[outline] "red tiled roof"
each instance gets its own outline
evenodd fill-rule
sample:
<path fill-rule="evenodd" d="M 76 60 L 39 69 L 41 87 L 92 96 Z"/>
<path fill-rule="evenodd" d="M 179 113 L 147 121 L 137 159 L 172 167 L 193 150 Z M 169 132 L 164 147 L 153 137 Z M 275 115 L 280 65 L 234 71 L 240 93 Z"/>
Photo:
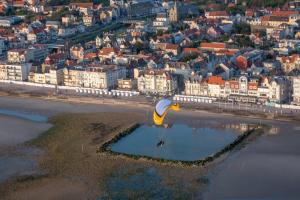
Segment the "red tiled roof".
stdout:
<path fill-rule="evenodd" d="M 290 56 L 285 56 L 281 57 L 281 62 L 284 63 L 295 63 L 295 61 L 299 59 L 299 55 L 298 54 L 294 54 Z"/>
<path fill-rule="evenodd" d="M 217 85 L 224 85 L 225 83 L 225 81 L 221 78 L 223 77 L 217 76 L 212 76 L 208 78 L 208 84 Z"/>
<path fill-rule="evenodd" d="M 232 89 L 239 89 L 239 85 L 238 81 L 234 80 L 230 80 L 229 82 L 231 90 Z"/>
<path fill-rule="evenodd" d="M 141 32 L 134 31 L 132 32 L 131 33 L 132 38 L 133 37 L 140 36 L 141 34 Z"/>
<path fill-rule="evenodd" d="M 202 42 L 200 45 L 201 48 L 217 49 L 224 49 L 226 48 L 226 44 L 224 43 L 213 42 L 211 43 Z"/>
<path fill-rule="evenodd" d="M 113 48 L 107 47 L 105 47 L 100 50 L 99 55 L 109 55 L 111 53 L 117 53 L 117 50 Z"/>
<path fill-rule="evenodd" d="M 277 15 L 273 16 L 274 15 L 270 16 L 269 17 L 269 21 L 281 21 L 288 22 L 289 21 L 289 17 L 285 16 L 275 16 Z"/>
<path fill-rule="evenodd" d="M 270 13 L 274 16 L 286 17 L 290 17 L 288 16 L 298 14 L 300 13 L 298 11 L 294 11 L 290 10 L 284 11 L 280 10 L 282 11 L 272 11 L 272 13 Z"/>
<path fill-rule="evenodd" d="M 54 53 L 56 54 L 52 54 L 48 56 L 51 60 L 55 60 L 64 59 L 65 58 L 65 54 L 63 53 Z"/>
<path fill-rule="evenodd" d="M 254 11 L 249 9 L 247 11 L 246 9 L 245 16 L 248 17 L 253 17 L 254 15 Z"/>
<path fill-rule="evenodd" d="M 97 57 L 97 54 L 92 52 L 90 53 L 88 53 L 84 55 L 84 59 L 92 59 Z"/>
<path fill-rule="evenodd" d="M 262 16 L 261 19 L 262 22 L 265 22 L 270 20 L 270 16 Z"/>
<path fill-rule="evenodd" d="M 198 54 L 201 53 L 197 48 L 184 48 L 183 51 L 183 53 L 187 54 L 196 53 Z"/>
<path fill-rule="evenodd" d="M 246 70 L 248 66 L 248 61 L 246 57 L 241 55 L 237 57 L 236 60 L 236 64 L 238 67 L 238 68 L 242 70 Z"/>
<path fill-rule="evenodd" d="M 17 6 L 16 5 L 20 6 L 24 5 L 25 1 L 23 0 L 14 0 L 13 3 L 13 5 Z"/>
<path fill-rule="evenodd" d="M 89 2 L 85 3 L 71 3 L 68 5 L 73 6 L 84 8 L 92 8 L 93 7 L 93 3 L 92 2 Z"/>
<path fill-rule="evenodd" d="M 76 65 L 76 61 L 74 60 L 69 59 L 65 61 L 65 64 L 69 66 L 75 66 Z"/>
<path fill-rule="evenodd" d="M 234 49 L 223 49 L 216 51 L 216 54 L 220 54 L 229 56 L 233 56 L 240 50 Z"/>
<path fill-rule="evenodd" d="M 258 88 L 258 83 L 253 82 L 249 82 L 248 85 L 248 89 L 251 90 L 257 90 Z"/>
<path fill-rule="evenodd" d="M 166 45 L 166 49 L 178 50 L 176 49 L 178 49 L 178 45 L 174 44 L 167 43 Z"/>
<path fill-rule="evenodd" d="M 212 12 L 208 12 L 208 16 L 229 16 L 227 12 L 225 11 L 210 11 Z"/>
<path fill-rule="evenodd" d="M 221 4 L 211 3 L 207 5 L 207 8 L 214 9 L 220 8 L 222 6 L 220 5 Z"/>
<path fill-rule="evenodd" d="M 38 28 L 40 29 L 34 29 L 31 31 L 35 34 L 40 33 L 45 33 L 45 30 L 42 28 Z"/>

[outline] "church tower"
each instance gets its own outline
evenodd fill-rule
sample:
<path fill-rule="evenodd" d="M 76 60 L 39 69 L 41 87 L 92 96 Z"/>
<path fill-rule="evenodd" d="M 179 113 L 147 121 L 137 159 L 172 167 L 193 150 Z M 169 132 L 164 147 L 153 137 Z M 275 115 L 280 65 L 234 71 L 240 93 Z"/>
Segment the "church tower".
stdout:
<path fill-rule="evenodd" d="M 173 22 L 178 22 L 178 17 L 179 19 L 178 15 L 179 16 L 177 4 L 177 0 L 175 0 L 175 4 L 174 4 L 173 8 L 171 8 L 169 12 L 169 16 L 170 22 L 175 23 Z"/>

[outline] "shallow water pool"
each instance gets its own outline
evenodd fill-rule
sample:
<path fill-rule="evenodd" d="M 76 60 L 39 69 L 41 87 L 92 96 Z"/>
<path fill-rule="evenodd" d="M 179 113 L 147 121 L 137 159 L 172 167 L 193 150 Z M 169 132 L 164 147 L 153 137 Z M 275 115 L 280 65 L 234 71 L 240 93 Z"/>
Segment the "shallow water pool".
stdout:
<path fill-rule="evenodd" d="M 241 132 L 240 129 L 234 128 L 229 128 L 225 126 L 217 127 L 209 127 L 193 128 L 186 125 L 176 124 L 169 128 L 165 128 L 143 125 L 136 129 L 130 134 L 121 139 L 109 147 L 112 151 L 122 153 L 137 155 L 148 156 L 156 158 L 162 158 L 172 160 L 194 161 L 203 159 L 216 153 L 235 140 Z M 161 141 L 165 143 L 162 145 L 156 145 Z"/>

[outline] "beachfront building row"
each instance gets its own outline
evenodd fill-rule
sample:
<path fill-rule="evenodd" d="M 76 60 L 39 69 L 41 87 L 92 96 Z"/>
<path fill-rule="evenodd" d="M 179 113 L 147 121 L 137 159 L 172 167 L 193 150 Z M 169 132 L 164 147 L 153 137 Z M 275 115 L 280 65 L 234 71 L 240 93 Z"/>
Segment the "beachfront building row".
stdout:
<path fill-rule="evenodd" d="M 43 84 L 63 85 L 73 87 L 80 87 L 104 89 L 110 89 L 117 88 L 127 90 L 133 90 L 137 88 L 141 93 L 148 94 L 171 95 L 178 93 L 178 77 L 169 71 L 148 69 L 140 72 L 135 79 L 130 79 L 126 78 L 126 68 L 114 65 L 85 66 L 87 67 L 78 66 L 59 68 L 52 66 L 47 66 L 40 68 L 27 63 L 20 64 L 0 64 L 0 80 L 24 81 L 27 80 L 31 82 Z M 185 87 L 184 91 L 186 95 L 195 96 L 205 96 L 237 101 L 255 102 L 257 101 L 264 102 L 268 101 L 278 103 L 288 102 L 292 92 L 293 93 L 293 104 L 300 104 L 300 78 L 296 77 L 290 82 L 287 78 L 283 77 L 263 78 L 259 80 L 254 78 L 250 79 L 244 75 L 238 78 L 226 80 L 219 76 L 211 76 L 205 79 L 195 76 L 186 80 L 184 85 Z M 293 91 L 288 88 L 292 85 Z"/>
<path fill-rule="evenodd" d="M 245 76 L 241 76 L 237 78 L 229 80 L 224 80 L 219 76 L 212 76 L 207 79 L 203 79 L 198 77 L 193 77 L 185 81 L 185 94 L 193 96 L 205 96 L 214 97 L 227 100 L 237 101 L 254 102 L 258 101 L 262 103 L 268 101 L 276 103 L 288 102 L 291 92 L 289 88 L 290 86 L 290 81 L 283 77 L 275 77 L 269 80 L 268 78 L 264 78 L 260 80 L 256 79 L 249 79 Z"/>
<path fill-rule="evenodd" d="M 118 83 L 118 79 L 126 79 L 126 69 L 127 68 L 113 65 L 85 66 L 87 67 L 78 66 L 70 67 L 66 67 L 48 66 L 43 65 L 42 67 L 38 66 L 31 66 L 33 65 L 28 63 L 14 64 L 10 64 L 4 63 L 0 65 L 0 80 L 19 81 L 27 81 L 41 84 L 64 85 L 74 87 L 83 87 L 103 89 L 108 89 L 115 88 Z"/>

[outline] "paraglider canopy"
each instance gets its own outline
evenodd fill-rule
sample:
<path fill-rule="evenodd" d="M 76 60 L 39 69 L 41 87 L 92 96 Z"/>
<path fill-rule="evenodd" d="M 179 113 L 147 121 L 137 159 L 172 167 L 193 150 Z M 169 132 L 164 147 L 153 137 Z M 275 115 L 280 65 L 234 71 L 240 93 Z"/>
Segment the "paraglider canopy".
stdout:
<path fill-rule="evenodd" d="M 165 117 L 167 114 L 169 109 L 171 109 L 175 111 L 178 111 L 180 108 L 178 103 L 173 103 L 171 100 L 167 99 L 162 99 L 156 104 L 155 109 L 153 113 L 153 120 L 156 125 L 162 125 L 163 122 Z"/>

